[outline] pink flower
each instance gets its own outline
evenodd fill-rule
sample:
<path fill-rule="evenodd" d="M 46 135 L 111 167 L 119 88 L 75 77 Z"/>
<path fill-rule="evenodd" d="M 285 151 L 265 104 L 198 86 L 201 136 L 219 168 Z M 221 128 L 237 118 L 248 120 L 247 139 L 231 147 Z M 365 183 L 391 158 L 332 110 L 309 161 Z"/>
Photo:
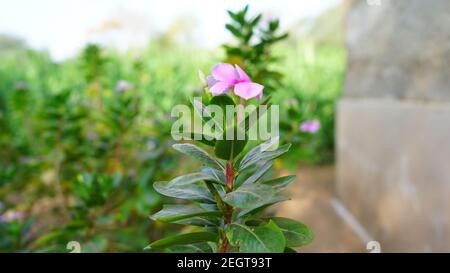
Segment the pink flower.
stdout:
<path fill-rule="evenodd" d="M 315 133 L 320 129 L 321 125 L 319 120 L 309 120 L 311 121 L 306 121 L 301 123 L 299 128 L 300 130 L 300 131 L 314 134 Z"/>
<path fill-rule="evenodd" d="M 6 222 L 19 221 L 23 219 L 24 218 L 24 214 L 21 212 L 12 211 L 8 211 L 1 215 L 0 216 L 0 222 Z"/>
<path fill-rule="evenodd" d="M 210 92 L 214 96 L 223 94 L 227 93 L 230 89 L 234 88 L 234 94 L 246 100 L 256 97 L 259 101 L 262 98 L 264 86 L 260 84 L 252 82 L 248 75 L 237 65 L 234 66 L 230 64 L 225 63 L 221 63 L 214 66 L 211 73 L 212 75 L 207 77 L 207 81 Z"/>
<path fill-rule="evenodd" d="M 117 82 L 116 86 L 116 90 L 120 92 L 126 91 L 132 88 L 134 86 L 128 82 L 124 80 L 121 80 Z"/>

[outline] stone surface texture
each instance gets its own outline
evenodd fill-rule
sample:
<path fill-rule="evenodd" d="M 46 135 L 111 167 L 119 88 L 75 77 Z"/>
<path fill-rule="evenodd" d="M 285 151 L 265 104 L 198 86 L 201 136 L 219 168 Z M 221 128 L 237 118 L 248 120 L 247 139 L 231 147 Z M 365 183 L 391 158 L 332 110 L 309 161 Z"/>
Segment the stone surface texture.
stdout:
<path fill-rule="evenodd" d="M 348 50 L 348 65 L 343 97 L 338 104 L 337 127 L 337 181 L 336 187 L 338 195 L 347 207 L 368 231 L 373 238 L 381 243 L 382 251 L 450 251 L 450 1 L 444 0 L 380 0 L 378 5 L 368 5 L 366 1 L 355 0 L 350 2 L 346 25 L 346 43 Z"/>

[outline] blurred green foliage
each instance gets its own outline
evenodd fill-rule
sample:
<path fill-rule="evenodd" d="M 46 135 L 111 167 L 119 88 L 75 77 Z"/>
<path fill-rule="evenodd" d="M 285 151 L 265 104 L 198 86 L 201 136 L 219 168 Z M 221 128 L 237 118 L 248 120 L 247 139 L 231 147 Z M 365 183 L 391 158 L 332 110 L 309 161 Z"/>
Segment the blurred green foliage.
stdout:
<path fill-rule="evenodd" d="M 7 215 L 14 211 L 24 213 L 29 220 L 17 219 L 7 219 L 1 222 L 0 235 L 6 241 L 0 245 L 0 251 L 65 251 L 66 243 L 72 240 L 80 241 L 83 251 L 140 251 L 150 238 L 160 233 L 171 232 L 170 228 L 159 227 L 147 221 L 148 215 L 161 206 L 162 197 L 153 190 L 150 183 L 170 175 L 177 166 L 177 160 L 167 148 L 171 145 L 170 130 L 171 126 L 170 111 L 172 105 L 186 102 L 189 91 L 195 90 L 196 70 L 211 65 L 211 60 L 195 57 L 180 59 L 172 57 L 174 51 L 181 57 L 193 51 L 185 48 L 174 48 L 161 54 L 161 48 L 154 43 L 134 57 L 131 53 L 121 54 L 90 44 L 76 58 L 56 63 L 45 53 L 29 50 L 1 52 L 0 75 L 0 125 L 2 129 L 0 137 L 0 200 L 2 204 L 0 215 Z M 28 241 L 19 240 L 26 230 Z"/>
<path fill-rule="evenodd" d="M 264 91 L 266 96 L 270 94 L 275 90 L 278 90 L 282 83 L 283 76 L 280 72 L 273 68 L 273 64 L 280 60 L 278 57 L 272 53 L 274 45 L 288 37 L 288 33 L 279 33 L 279 27 L 280 23 L 279 19 L 271 19 L 263 18 L 263 14 L 259 14 L 252 16 L 249 15 L 249 6 L 247 5 L 241 10 L 234 12 L 229 10 L 230 23 L 225 25 L 226 29 L 233 35 L 235 42 L 223 45 L 226 55 L 225 62 L 239 65 L 244 68 L 252 77 L 253 81 L 263 84 L 265 87 Z"/>
<path fill-rule="evenodd" d="M 152 189 L 151 182 L 169 178 L 199 166 L 177 155 L 169 148 L 172 144 L 170 111 L 175 104 L 189 104 L 188 99 L 193 93 L 204 92 L 199 85 L 196 70 L 206 71 L 221 60 L 241 65 L 255 81 L 265 84 L 269 93 L 276 86 L 277 91 L 272 93 L 272 103 L 281 105 L 282 119 L 281 138 L 293 143 L 292 150 L 284 160 L 285 166 L 296 166 L 301 162 L 324 163 L 333 161 L 335 100 L 340 93 L 344 69 L 344 51 L 341 45 L 302 40 L 279 33 L 279 20 L 268 20 L 259 15 L 251 16 L 247 8 L 236 13 L 229 12 L 231 23 L 225 27 L 234 35 L 235 41 L 225 46 L 225 52 L 201 49 L 191 46 L 168 43 L 166 39 L 153 41 L 144 49 L 121 53 L 92 44 L 85 47 L 78 56 L 61 62 L 54 62 L 47 53 L 29 49 L 22 41 L 2 36 L 0 40 L 0 216 L 19 212 L 25 214 L 24 218 L 0 220 L 0 251 L 67 251 L 66 244 L 70 241 L 80 241 L 83 251 L 140 251 L 147 242 L 177 231 L 176 227 L 147 221 L 148 216 L 161 208 L 163 198 Z M 323 128 L 315 135 L 299 132 L 299 125 L 303 120 L 319 119 Z"/>

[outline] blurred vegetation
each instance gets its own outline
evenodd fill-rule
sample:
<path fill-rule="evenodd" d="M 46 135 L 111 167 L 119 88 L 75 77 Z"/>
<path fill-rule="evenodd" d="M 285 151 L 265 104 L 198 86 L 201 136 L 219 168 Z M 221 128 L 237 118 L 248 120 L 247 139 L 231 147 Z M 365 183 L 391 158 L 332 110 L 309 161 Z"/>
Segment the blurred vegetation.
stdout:
<path fill-rule="evenodd" d="M 141 251 L 148 241 L 176 231 L 174 226 L 164 226 L 147 220 L 148 216 L 161 208 L 162 197 L 153 190 L 151 183 L 168 178 L 199 166 L 177 155 L 169 148 L 172 144 L 170 110 L 175 104 L 188 104 L 188 97 L 197 92 L 202 92 L 197 76 L 197 70 L 207 71 L 221 60 L 240 64 L 267 85 L 269 92 L 273 89 L 272 102 L 281 104 L 282 118 L 281 138 L 293 143 L 292 151 L 281 165 L 287 167 L 296 167 L 301 162 L 320 164 L 333 162 L 335 100 L 340 94 L 344 69 L 344 49 L 340 43 L 305 38 L 296 34 L 287 39 L 285 33 L 278 33 L 278 20 L 266 20 L 258 15 L 241 18 L 239 14 L 230 12 L 230 24 L 225 27 L 235 35 L 235 42 L 225 46 L 225 53 L 220 50 L 212 51 L 170 42 L 165 38 L 153 40 L 143 49 L 122 53 L 93 44 L 87 45 L 76 57 L 60 62 L 53 61 L 47 53 L 30 49 L 22 40 L 2 35 L 0 39 L 0 217 L 0 251 L 65 251 L 66 242 L 75 240 L 81 243 L 83 251 Z M 313 135 L 299 131 L 300 122 L 318 119 L 323 125 L 317 134 Z M 257 35 L 256 40 L 248 36 Z"/>

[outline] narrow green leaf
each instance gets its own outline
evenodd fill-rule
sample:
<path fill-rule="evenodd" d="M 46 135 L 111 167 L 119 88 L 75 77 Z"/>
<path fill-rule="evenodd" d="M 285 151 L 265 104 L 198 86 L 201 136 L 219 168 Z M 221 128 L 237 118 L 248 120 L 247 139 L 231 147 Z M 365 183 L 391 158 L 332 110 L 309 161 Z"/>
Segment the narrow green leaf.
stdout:
<path fill-rule="evenodd" d="M 213 252 L 211 247 L 208 243 L 202 242 L 203 243 L 199 243 L 183 245 L 175 246 L 167 248 L 168 252 L 173 253 L 209 253 Z"/>
<path fill-rule="evenodd" d="M 179 136 L 184 138 L 182 139 L 189 140 L 197 141 L 204 144 L 205 144 L 209 146 L 214 147 L 216 141 L 213 136 L 206 135 L 201 133 L 189 132 L 173 132 L 174 136 Z"/>
<path fill-rule="evenodd" d="M 193 173 L 180 176 L 177 177 L 168 182 L 168 186 L 172 187 L 177 186 L 187 185 L 190 184 L 206 180 L 213 180 L 216 178 L 206 173 L 200 172 L 196 172 L 198 173 Z"/>
<path fill-rule="evenodd" d="M 270 221 L 266 225 L 255 227 L 251 227 L 236 223 L 229 224 L 226 229 L 226 235 L 232 245 L 239 247 L 239 252 L 246 253 L 283 253 L 285 246 L 285 240 L 282 231 L 274 222 Z"/>
<path fill-rule="evenodd" d="M 194 233 L 190 233 L 172 236 L 167 237 L 156 241 L 148 245 L 145 249 L 155 249 L 164 248 L 177 245 L 182 245 L 191 244 L 210 241 L 213 242 L 218 242 L 218 236 L 211 232 L 196 232 Z"/>
<path fill-rule="evenodd" d="M 270 147 L 273 140 L 269 139 L 269 140 L 260 144 L 256 146 L 251 149 L 247 153 L 242 159 L 240 162 L 240 168 L 242 169 L 241 165 L 242 166 L 252 159 L 262 153 L 263 147 Z"/>
<path fill-rule="evenodd" d="M 209 227 L 216 227 L 220 226 L 221 222 L 222 221 L 218 218 L 206 216 L 196 216 L 194 217 L 178 220 L 172 223 L 176 224 L 192 226 Z"/>
<path fill-rule="evenodd" d="M 196 206 L 192 205 L 164 205 L 162 210 L 159 211 L 155 214 L 150 217 L 151 219 L 163 222 L 173 222 L 184 219 L 199 216 L 205 216 L 218 217 L 222 214 L 218 211 L 206 211 Z"/>
<path fill-rule="evenodd" d="M 225 167 L 224 164 L 211 156 L 205 151 L 202 149 L 192 144 L 175 144 L 174 143 L 173 148 L 180 152 L 198 159 L 204 164 L 207 166 L 220 170 L 225 171 Z"/>
<path fill-rule="evenodd" d="M 230 24 L 226 24 L 225 27 L 227 29 L 235 36 L 237 37 L 241 37 L 242 36 L 241 32 L 237 28 Z"/>
<path fill-rule="evenodd" d="M 296 176 L 294 175 L 288 175 L 290 176 L 285 176 L 269 180 L 261 182 L 263 184 L 267 185 L 272 186 L 273 189 L 277 191 L 281 191 L 282 190 L 292 183 L 295 180 Z"/>
<path fill-rule="evenodd" d="M 257 169 L 255 173 L 254 173 L 242 183 L 244 184 L 242 185 L 246 185 L 254 183 L 258 181 L 262 176 L 266 174 L 269 169 L 273 166 L 273 161 L 268 161 L 270 162 L 267 162 Z"/>
<path fill-rule="evenodd" d="M 262 17 L 262 14 L 258 14 L 256 17 L 251 20 L 250 25 L 252 27 L 256 26 L 258 24 Z"/>
<path fill-rule="evenodd" d="M 240 172 L 255 164 L 259 162 L 263 162 L 267 161 L 272 160 L 282 155 L 288 151 L 291 145 L 292 144 L 286 144 L 279 147 L 278 149 L 274 150 L 270 150 L 264 149 L 265 145 L 267 145 L 268 141 L 256 147 L 249 151 L 249 152 L 241 161 L 239 167 L 239 172 Z"/>

